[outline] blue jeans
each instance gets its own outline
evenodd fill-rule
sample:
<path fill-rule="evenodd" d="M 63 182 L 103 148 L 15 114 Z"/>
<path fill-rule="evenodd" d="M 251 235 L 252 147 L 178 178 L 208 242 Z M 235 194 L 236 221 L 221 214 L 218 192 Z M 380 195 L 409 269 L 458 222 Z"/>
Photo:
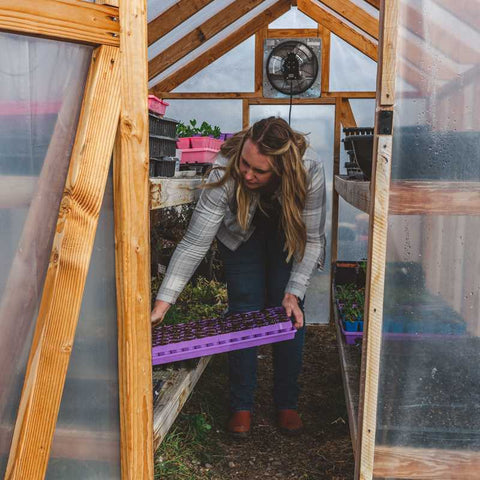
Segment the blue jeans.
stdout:
<path fill-rule="evenodd" d="M 286 254 L 283 250 L 284 244 L 284 236 L 277 226 L 267 223 L 257 227 L 248 241 L 242 244 L 233 252 L 219 242 L 219 249 L 224 264 L 228 295 L 229 312 L 233 313 L 257 310 L 272 306 L 281 306 L 286 286 L 289 280 L 292 262 L 286 263 Z M 302 366 L 302 355 L 305 331 L 304 327 L 297 331 L 294 339 L 273 344 L 274 387 L 273 394 L 276 409 L 296 409 L 299 391 L 297 380 Z M 247 410 L 252 411 L 256 385 L 257 347 L 228 352 L 231 411 Z"/>

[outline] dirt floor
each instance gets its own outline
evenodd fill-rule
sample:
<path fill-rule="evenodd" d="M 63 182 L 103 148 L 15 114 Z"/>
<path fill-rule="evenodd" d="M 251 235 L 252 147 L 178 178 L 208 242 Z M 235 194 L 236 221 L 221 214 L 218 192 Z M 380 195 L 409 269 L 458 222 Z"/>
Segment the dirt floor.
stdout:
<path fill-rule="evenodd" d="M 228 416 L 227 355 L 214 356 L 168 436 L 157 453 L 156 464 L 157 478 L 186 479 L 234 479 L 251 480 L 264 478 L 318 480 L 340 480 L 353 478 L 353 456 L 344 399 L 344 395 L 334 329 L 329 326 L 308 326 L 307 331 L 303 372 L 300 380 L 302 389 L 299 408 L 306 427 L 302 435 L 294 438 L 282 436 L 275 427 L 275 413 L 271 397 L 272 381 L 271 349 L 268 345 L 259 348 L 258 390 L 251 437 L 244 440 L 233 440 L 226 434 L 225 427 Z"/>

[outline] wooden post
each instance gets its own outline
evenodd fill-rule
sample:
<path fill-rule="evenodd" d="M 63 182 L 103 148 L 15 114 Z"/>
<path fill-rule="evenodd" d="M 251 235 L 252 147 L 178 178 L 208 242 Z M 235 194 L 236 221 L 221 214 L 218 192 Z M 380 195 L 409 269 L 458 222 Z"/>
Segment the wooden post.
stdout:
<path fill-rule="evenodd" d="M 262 96 L 263 78 L 263 56 L 265 39 L 267 38 L 267 27 L 263 27 L 255 33 L 255 71 L 254 75 L 255 80 L 254 89 L 257 96 Z"/>
<path fill-rule="evenodd" d="M 354 479 L 369 480 L 373 478 L 378 388 L 382 334 L 385 264 L 386 260 L 392 143 L 392 122 L 379 123 L 379 119 L 387 112 L 393 113 L 396 74 L 395 70 L 396 44 L 398 25 L 398 0 L 384 1 L 380 12 L 380 29 L 379 60 L 377 78 L 377 114 L 375 122 L 374 162 L 372 170 L 370 213 L 370 223 L 365 311 L 366 317 L 362 354 L 358 439 Z"/>
<path fill-rule="evenodd" d="M 330 65 L 330 44 L 331 32 L 325 27 L 319 24 L 318 26 L 321 36 L 322 43 L 321 48 L 321 53 L 322 57 L 321 62 L 321 95 L 329 91 Z"/>
<path fill-rule="evenodd" d="M 337 260 L 338 248 L 338 222 L 339 196 L 334 187 L 332 190 L 332 210 L 331 233 L 331 252 L 330 285 L 332 284 L 334 272 L 333 266 Z M 340 153 L 341 131 L 341 118 L 342 98 L 337 98 L 335 102 L 334 138 L 333 161 L 333 174 L 332 178 L 335 179 L 335 176 L 339 174 L 340 168 Z M 334 322 L 333 307 L 333 293 L 330 288 L 330 322 Z"/>
<path fill-rule="evenodd" d="M 248 128 L 250 123 L 250 109 L 249 111 L 250 105 L 248 99 L 243 99 L 242 104 L 242 129 Z"/>
<path fill-rule="evenodd" d="M 147 73 L 147 47 L 146 0 L 120 0 L 121 88 L 121 105 L 119 129 L 115 146 L 114 165 L 114 204 L 115 226 L 118 328 L 119 384 L 122 479 L 136 480 L 153 478 L 153 412 L 151 358 L 150 289 L 149 196 Z"/>
<path fill-rule="evenodd" d="M 94 53 L 85 92 L 79 123 L 63 197 L 61 202 L 55 236 L 24 382 L 5 478 L 23 480 L 43 479 L 46 471 L 54 432 L 83 295 L 100 209 L 104 194 L 119 112 L 119 75 L 118 48 L 103 46 Z"/>

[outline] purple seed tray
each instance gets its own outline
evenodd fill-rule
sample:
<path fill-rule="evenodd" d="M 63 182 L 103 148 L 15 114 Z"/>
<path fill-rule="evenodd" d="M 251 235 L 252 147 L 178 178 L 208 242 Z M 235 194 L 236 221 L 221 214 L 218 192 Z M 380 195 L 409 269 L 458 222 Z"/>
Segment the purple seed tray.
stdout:
<path fill-rule="evenodd" d="M 274 307 L 258 311 L 230 314 L 225 317 L 201 320 L 173 325 L 161 325 L 155 328 L 152 333 L 152 364 L 156 365 L 178 361 L 271 343 L 292 339 L 296 331 L 291 321 L 287 316 L 283 307 Z"/>

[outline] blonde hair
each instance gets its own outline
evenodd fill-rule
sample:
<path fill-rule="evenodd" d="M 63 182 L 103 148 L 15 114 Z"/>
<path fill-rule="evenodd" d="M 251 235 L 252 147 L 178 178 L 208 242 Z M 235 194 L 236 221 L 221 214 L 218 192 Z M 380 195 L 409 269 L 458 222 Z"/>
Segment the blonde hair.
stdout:
<path fill-rule="evenodd" d="M 302 161 L 307 145 L 305 137 L 301 134 L 292 130 L 286 121 L 277 117 L 270 117 L 259 121 L 249 128 L 241 131 L 223 143 L 220 153 L 229 160 L 225 167 L 214 167 L 226 170 L 223 176 L 218 182 L 203 184 L 203 188 L 212 188 L 224 185 L 231 177 L 235 182 L 235 187 L 237 207 L 237 220 L 242 229 L 247 230 L 249 208 L 252 200 L 251 192 L 244 185 L 240 171 L 241 154 L 245 142 L 248 138 L 257 146 L 259 153 L 270 157 L 272 169 L 280 180 L 281 196 L 282 201 L 281 222 L 285 235 L 285 249 L 287 253 L 287 262 L 294 256 L 299 262 L 303 258 L 305 250 L 307 234 L 305 225 L 302 216 L 306 201 L 307 185 L 307 175 Z"/>

